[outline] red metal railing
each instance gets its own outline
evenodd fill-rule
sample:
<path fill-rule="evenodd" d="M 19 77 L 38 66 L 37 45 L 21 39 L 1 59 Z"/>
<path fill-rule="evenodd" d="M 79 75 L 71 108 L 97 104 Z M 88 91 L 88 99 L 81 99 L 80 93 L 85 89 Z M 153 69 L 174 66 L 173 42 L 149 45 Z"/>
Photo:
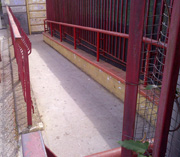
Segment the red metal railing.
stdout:
<path fill-rule="evenodd" d="M 74 48 L 76 49 L 77 44 L 79 45 L 83 45 L 84 47 L 93 51 L 96 52 L 97 57 L 97 61 L 99 61 L 99 56 L 102 55 L 107 58 L 110 59 L 111 56 L 112 58 L 116 59 L 112 61 L 116 61 L 117 57 L 103 50 L 100 45 L 102 45 L 102 38 L 99 38 L 103 35 L 107 36 L 109 38 L 114 38 L 119 37 L 125 40 L 128 40 L 129 36 L 128 34 L 111 31 L 100 29 L 89 27 L 71 24 L 60 22 L 48 20 L 45 20 L 44 23 L 44 30 L 45 32 L 49 30 L 51 33 L 52 38 L 55 35 L 59 35 L 60 37 L 60 39 L 61 43 L 63 39 L 70 40 L 66 35 L 67 33 L 66 32 L 68 28 L 73 29 L 73 35 L 68 34 L 71 37 L 75 39 L 70 41 L 73 42 L 74 42 Z M 95 40 L 96 38 L 96 42 L 93 45 L 89 43 L 88 44 L 92 46 L 89 46 L 81 42 L 81 37 L 80 37 L 76 35 L 80 33 L 78 32 L 82 32 L 85 31 L 88 33 L 95 33 L 96 35 Z M 143 42 L 157 47 L 161 47 L 163 48 L 167 46 L 165 45 L 160 43 L 159 41 L 144 37 L 143 40 Z M 126 65 L 126 61 L 120 60 L 120 61 L 122 65 Z M 96 51 L 89 47 L 96 45 Z M 104 54 L 106 54 L 110 57 L 108 57 Z M 77 42 L 78 40 L 78 44 Z M 58 31 L 58 34 L 57 33 Z"/>
<path fill-rule="evenodd" d="M 30 55 L 31 51 L 31 43 L 25 32 L 22 29 L 19 22 L 15 16 L 14 16 L 10 7 L 6 7 L 7 12 L 8 16 L 9 23 L 12 42 L 14 48 L 14 52 L 18 67 L 18 70 L 19 78 L 21 82 L 24 98 L 25 101 L 27 105 L 27 118 L 28 126 L 31 126 L 32 124 L 32 115 L 31 111 L 32 107 L 31 93 L 30 88 L 29 66 L 28 55 Z"/>
<path fill-rule="evenodd" d="M 75 40 L 70 39 L 74 44 L 74 48 L 76 48 L 76 44 L 82 45 L 87 48 L 95 50 L 97 57 L 97 61 L 99 61 L 99 55 L 110 55 L 125 65 L 127 61 L 126 76 L 126 92 L 124 110 L 123 140 L 127 139 L 142 140 L 152 142 L 153 152 L 153 156 L 157 157 L 165 155 L 166 151 L 170 122 L 176 89 L 177 79 L 179 71 L 180 55 L 179 50 L 180 50 L 178 42 L 180 37 L 180 24 L 179 22 L 180 0 L 167 0 L 153 1 L 147 0 L 146 3 L 139 0 L 120 0 L 114 1 L 110 0 L 102 1 L 96 1 L 92 0 L 86 1 L 81 0 L 73 1 L 68 0 L 66 1 L 62 0 L 56 1 L 47 0 L 47 20 L 45 20 L 45 26 L 47 22 L 46 32 L 48 29 L 52 37 L 60 35 L 60 42 L 63 39 L 69 40 L 69 36 Z M 121 156 L 121 148 L 94 155 L 95 156 Z M 141 95 L 137 93 L 143 92 L 144 88 L 141 84 L 145 86 L 149 84 L 155 86 L 155 89 L 148 90 L 141 101 Z M 122 149 L 122 156 L 132 156 L 132 153 L 126 150 Z M 143 112 L 143 125 L 142 122 L 142 115 L 135 114 Z M 128 51 L 124 49 L 128 42 Z M 127 9 L 129 4 L 131 4 L 131 9 Z M 147 153 L 151 153 L 147 155 L 152 155 L 152 150 Z M 130 18 L 127 17 L 129 14 Z M 84 44 L 85 42 L 89 44 Z"/>
<path fill-rule="evenodd" d="M 49 20 L 44 20 L 44 32 L 49 31 L 52 37 L 56 34 L 55 31 L 59 31 L 60 41 L 61 43 L 63 40 L 64 39 L 69 39 L 64 35 L 63 35 L 66 29 L 69 28 L 73 29 L 73 36 L 70 36 L 75 39 L 71 42 L 74 42 L 74 49 L 78 48 L 77 47 L 77 43 L 79 46 L 80 44 L 80 42 L 76 42 L 80 40 L 79 39 L 76 34 L 77 34 L 77 30 L 80 31 L 85 31 L 93 33 L 96 33 L 96 52 L 97 60 L 99 63 L 99 58 L 102 54 L 103 57 L 105 57 L 106 52 L 101 53 L 102 51 L 101 47 L 100 49 L 101 41 L 102 41 L 100 37 L 101 35 L 105 35 L 111 37 L 119 37 L 125 40 L 125 39 L 128 40 L 129 38 L 129 34 L 122 33 L 104 30 L 95 28 L 82 26 L 78 25 L 71 24 L 60 22 L 53 21 Z M 155 46 L 161 48 L 166 48 L 167 46 L 167 45 L 163 43 L 163 44 L 159 41 L 148 38 L 147 37 L 143 37 L 143 42 L 147 44 L 148 51 L 149 51 L 151 50 L 151 46 Z M 147 79 L 149 66 L 149 55 L 146 55 L 145 69 L 144 73 L 145 77 L 144 78 L 144 84 L 146 87 L 147 83 Z M 81 45 L 85 46 L 88 49 L 92 49 L 86 45 L 83 45 L 81 42 Z M 126 64 L 126 62 L 122 61 L 121 61 L 125 66 Z M 111 56 L 108 52 L 108 55 L 115 58 L 112 54 Z M 56 29 L 59 28 L 59 30 Z"/>
<path fill-rule="evenodd" d="M 85 1 L 83 0 L 78 0 L 74 1 L 68 0 L 57 0 L 59 1 L 46 0 L 47 10 L 47 19 L 54 21 L 61 22 L 83 26 L 101 29 L 116 32 L 129 34 L 130 2 L 130 0 L 98 0 L 100 1 L 90 0 Z M 163 14 L 165 8 L 164 5 L 165 4 L 164 0 L 155 0 L 153 1 L 147 0 L 146 7 L 146 15 L 144 24 L 146 25 L 144 32 L 150 38 L 157 40 L 161 39 L 161 33 L 156 33 L 161 30 L 162 26 L 161 25 L 164 19 L 161 15 Z M 122 66 L 125 67 L 127 60 L 127 50 L 128 40 L 120 37 L 116 37 L 103 34 L 100 34 L 100 44 L 99 46 L 100 52 L 105 53 L 109 60 L 109 55 L 119 64 L 121 63 Z M 86 48 L 90 48 L 94 51 L 97 42 L 96 40 L 97 34 L 94 32 L 83 30 L 77 31 L 77 35 L 82 46 L 85 43 Z M 69 36 L 73 36 L 73 29 L 66 27 L 64 31 L 64 37 Z M 166 2 L 171 3 L 174 1 L 172 0 L 166 0 Z M 55 30 L 60 28 L 54 27 Z M 142 73 L 146 69 L 142 69 Z"/>

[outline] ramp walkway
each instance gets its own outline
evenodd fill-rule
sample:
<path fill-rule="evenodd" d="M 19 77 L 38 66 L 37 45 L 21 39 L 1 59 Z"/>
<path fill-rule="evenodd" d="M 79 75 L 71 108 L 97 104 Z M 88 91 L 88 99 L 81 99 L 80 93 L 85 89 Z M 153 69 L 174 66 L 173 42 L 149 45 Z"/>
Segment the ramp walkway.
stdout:
<path fill-rule="evenodd" d="M 123 115 L 123 103 L 113 95 L 83 72 L 48 45 L 43 42 L 43 37 L 40 35 L 33 35 L 29 36 L 32 43 L 32 53 L 29 58 L 31 83 L 32 88 L 40 114 L 44 124 L 44 131 L 42 132 L 45 144 L 58 156 L 67 157 L 78 157 L 92 154 L 114 148 L 119 147 L 118 141 L 121 139 L 121 135 Z"/>

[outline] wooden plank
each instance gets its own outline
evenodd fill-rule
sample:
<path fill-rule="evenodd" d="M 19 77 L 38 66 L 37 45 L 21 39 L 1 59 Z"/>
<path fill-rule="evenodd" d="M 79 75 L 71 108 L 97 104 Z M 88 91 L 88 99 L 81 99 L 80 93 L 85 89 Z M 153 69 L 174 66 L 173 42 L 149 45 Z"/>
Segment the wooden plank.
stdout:
<path fill-rule="evenodd" d="M 36 26 L 31 26 L 32 33 L 33 32 L 40 32 L 44 31 L 44 25 L 34 25 Z"/>
<path fill-rule="evenodd" d="M 46 3 L 46 0 L 28 0 L 28 4 L 41 3 Z"/>
<path fill-rule="evenodd" d="M 46 10 L 46 4 L 29 4 L 29 9 L 30 13 L 32 11 L 39 11 Z"/>
<path fill-rule="evenodd" d="M 39 12 L 30 12 L 29 15 L 30 13 L 30 18 L 39 18 L 37 17 L 42 18 L 46 18 L 46 11 L 43 11 Z"/>
<path fill-rule="evenodd" d="M 26 0 L 28 4 L 29 14 L 29 21 L 31 32 L 39 32 L 44 31 L 44 19 L 46 19 L 46 0 Z"/>
<path fill-rule="evenodd" d="M 43 25 L 44 24 L 44 20 L 47 18 L 31 18 L 30 20 L 30 24 L 33 25 L 39 25 L 39 24 Z"/>

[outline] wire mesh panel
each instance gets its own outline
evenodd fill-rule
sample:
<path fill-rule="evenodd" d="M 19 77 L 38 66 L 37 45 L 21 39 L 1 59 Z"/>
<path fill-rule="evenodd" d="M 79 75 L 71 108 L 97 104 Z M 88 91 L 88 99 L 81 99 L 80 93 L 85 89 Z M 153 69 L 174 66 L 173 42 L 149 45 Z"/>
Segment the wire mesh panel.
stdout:
<path fill-rule="evenodd" d="M 158 107 L 161 91 L 162 80 L 166 54 L 168 38 L 168 34 L 170 22 L 170 17 L 172 9 L 173 0 L 166 0 L 158 1 L 146 0 L 146 14 L 144 26 L 144 37 L 152 39 L 149 43 L 144 43 L 142 47 L 141 66 L 141 70 L 139 78 L 139 92 L 137 106 L 136 122 L 135 127 L 135 132 L 134 136 L 135 140 L 148 141 L 153 144 L 154 140 L 157 117 Z M 150 154 L 153 152 L 151 151 L 148 153 Z"/>

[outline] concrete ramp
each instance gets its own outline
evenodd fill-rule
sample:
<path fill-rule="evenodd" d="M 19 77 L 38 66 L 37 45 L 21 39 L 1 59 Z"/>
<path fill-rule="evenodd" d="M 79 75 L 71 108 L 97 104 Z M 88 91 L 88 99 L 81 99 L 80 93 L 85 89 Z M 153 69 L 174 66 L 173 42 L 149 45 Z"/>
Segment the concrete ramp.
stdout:
<path fill-rule="evenodd" d="M 83 72 L 49 46 L 43 42 L 42 35 L 32 35 L 29 36 L 32 43 L 32 53 L 30 56 L 30 69 L 31 83 L 32 87 L 44 125 L 45 129 L 43 132 L 44 142 L 57 156 L 68 157 L 79 157 L 92 154 L 114 148 L 119 147 L 118 141 L 121 140 L 121 136 L 123 113 L 123 103 L 113 95 Z"/>

